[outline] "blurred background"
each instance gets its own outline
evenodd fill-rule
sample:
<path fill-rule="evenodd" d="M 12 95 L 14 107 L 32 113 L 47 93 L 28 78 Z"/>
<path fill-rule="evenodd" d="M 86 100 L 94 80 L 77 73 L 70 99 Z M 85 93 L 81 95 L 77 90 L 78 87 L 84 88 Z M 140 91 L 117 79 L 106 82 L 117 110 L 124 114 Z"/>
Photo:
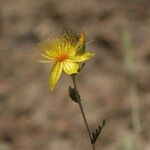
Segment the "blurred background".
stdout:
<path fill-rule="evenodd" d="M 144 0 L 66 0 L 0 0 L 0 150 L 89 150 L 91 149 L 85 128 L 78 105 L 71 101 L 68 95 L 68 86 L 72 84 L 70 78 L 66 75 L 61 77 L 54 92 L 50 92 L 48 85 L 48 79 L 51 66 L 43 64 L 37 63 L 34 57 L 35 49 L 36 44 L 55 33 L 65 29 L 72 29 L 78 31 L 84 30 L 87 36 L 87 41 L 93 41 L 87 45 L 87 49 L 96 53 L 94 57 L 88 61 L 78 77 L 78 85 L 83 101 L 83 106 L 87 115 L 90 128 L 93 131 L 102 120 L 106 117 L 106 125 L 101 135 L 96 144 L 97 150 L 150 150 L 150 41 L 150 0 Z"/>

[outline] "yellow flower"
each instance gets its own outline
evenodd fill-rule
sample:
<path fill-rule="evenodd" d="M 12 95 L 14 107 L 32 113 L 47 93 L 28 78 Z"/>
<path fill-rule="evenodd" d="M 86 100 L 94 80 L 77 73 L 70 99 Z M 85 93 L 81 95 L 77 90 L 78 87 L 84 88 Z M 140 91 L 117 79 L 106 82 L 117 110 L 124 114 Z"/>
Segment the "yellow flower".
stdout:
<path fill-rule="evenodd" d="M 85 42 L 85 37 L 83 33 L 81 34 L 76 34 L 69 32 L 63 32 L 54 39 L 52 40 L 48 40 L 44 42 L 40 45 L 40 50 L 41 50 L 40 54 L 42 58 L 41 60 L 40 58 L 40 62 L 47 63 L 52 62 L 53 64 L 53 66 L 50 73 L 49 82 L 50 89 L 53 90 L 57 82 L 60 77 L 61 73 L 63 72 L 70 75 L 78 73 L 79 65 L 79 63 L 85 61 L 90 58 L 94 55 L 94 53 L 88 52 L 84 52 Z"/>

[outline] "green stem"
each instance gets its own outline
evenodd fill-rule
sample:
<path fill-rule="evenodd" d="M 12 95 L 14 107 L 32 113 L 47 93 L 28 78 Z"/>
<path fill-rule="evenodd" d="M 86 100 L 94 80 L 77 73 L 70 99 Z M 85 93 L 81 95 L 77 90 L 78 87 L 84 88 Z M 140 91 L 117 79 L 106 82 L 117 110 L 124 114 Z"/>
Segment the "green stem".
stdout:
<path fill-rule="evenodd" d="M 87 122 L 87 121 L 84 110 L 83 111 L 83 107 L 80 99 L 79 98 L 78 102 L 81 113 L 86 127 L 89 137 L 90 143 L 92 138 L 91 135 L 91 134 L 88 123 Z M 76 83 L 76 78 L 75 80 L 76 75 L 72 75 L 71 77 L 72 77 L 73 84 L 76 91 L 78 91 Z M 92 149 L 95 150 L 95 145 L 91 143 L 92 145 Z"/>
<path fill-rule="evenodd" d="M 129 83 L 129 89 L 131 97 L 131 108 L 132 122 L 134 134 L 134 141 L 135 149 L 137 149 L 139 142 L 138 143 L 140 133 L 141 131 L 141 124 L 140 115 L 139 100 L 139 96 L 137 82 L 136 74 L 136 70 L 135 70 L 137 65 L 135 63 L 135 55 L 133 50 L 132 49 L 131 38 L 129 32 L 126 30 L 124 30 L 123 33 L 123 45 L 124 53 L 125 57 L 124 57 L 126 73 Z"/>
<path fill-rule="evenodd" d="M 140 116 L 139 101 L 138 92 L 136 78 L 134 75 L 133 77 L 131 77 L 129 82 L 130 88 L 131 100 L 131 104 L 132 118 L 132 122 L 134 133 L 134 137 L 135 137 L 134 141 L 135 149 L 137 149 L 138 145 L 139 136 L 141 131 L 141 125 Z"/>

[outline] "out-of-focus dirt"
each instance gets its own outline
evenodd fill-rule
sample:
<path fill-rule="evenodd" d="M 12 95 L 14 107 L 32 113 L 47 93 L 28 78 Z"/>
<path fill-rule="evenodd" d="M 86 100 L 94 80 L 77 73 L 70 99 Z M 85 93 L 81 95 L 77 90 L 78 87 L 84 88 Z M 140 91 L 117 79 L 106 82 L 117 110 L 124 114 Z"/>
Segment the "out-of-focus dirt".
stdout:
<path fill-rule="evenodd" d="M 123 57 L 122 42 L 121 38 L 123 29 L 128 30 L 131 35 L 134 54 L 136 59 L 137 79 L 142 126 L 142 130 L 139 139 L 139 150 L 149 150 L 150 148 L 150 67 L 150 13 L 149 8 L 150 4 L 150 0 L 113 0 L 95 0 L 91 1 L 87 0 L 29 0 L 1 0 L 0 3 L 0 150 L 84 150 L 90 150 L 90 145 L 78 106 L 68 98 L 68 87 L 71 83 L 70 77 L 66 76 L 62 76 L 53 93 L 49 91 L 48 82 L 48 78 L 50 69 L 50 65 L 39 64 L 34 60 L 33 53 L 34 46 L 40 41 L 46 38 L 52 34 L 63 29 L 68 29 L 85 30 L 89 40 L 95 40 L 86 46 L 89 50 L 93 50 L 96 54 L 91 60 L 87 62 L 85 67 L 78 78 L 78 86 L 83 99 L 83 103 L 88 119 L 91 130 L 95 129 L 97 125 L 102 119 L 107 118 L 106 126 L 101 137 L 96 144 L 97 150 L 121 150 L 121 144 L 133 137 L 133 131 L 130 106 L 131 98 L 129 90 L 130 88 L 126 79 Z"/>

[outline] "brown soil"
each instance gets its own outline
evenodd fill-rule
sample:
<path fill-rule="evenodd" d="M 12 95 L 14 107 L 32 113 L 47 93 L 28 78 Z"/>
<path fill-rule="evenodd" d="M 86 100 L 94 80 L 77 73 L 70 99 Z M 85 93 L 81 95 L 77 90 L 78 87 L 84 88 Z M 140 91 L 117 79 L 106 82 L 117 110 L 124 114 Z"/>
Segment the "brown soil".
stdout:
<path fill-rule="evenodd" d="M 50 69 L 49 65 L 40 64 L 35 62 L 33 55 L 34 46 L 40 41 L 61 30 L 66 29 L 85 30 L 88 40 L 95 40 L 87 45 L 87 49 L 92 50 L 97 54 L 91 60 L 87 62 L 85 67 L 78 77 L 78 86 L 83 99 L 83 103 L 91 130 L 94 130 L 101 121 L 106 118 L 106 125 L 101 136 L 96 143 L 97 150 L 127 150 L 123 144 L 127 146 L 131 144 L 131 140 L 134 136 L 133 131 L 131 112 L 131 96 L 133 96 L 130 91 L 131 87 L 126 76 L 124 60 L 124 54 L 122 46 L 122 34 L 124 29 L 130 32 L 133 47 L 132 50 L 135 55 L 135 64 L 138 92 L 138 96 L 140 107 L 140 113 L 142 128 L 139 138 L 137 150 L 150 150 L 150 46 L 149 42 L 150 38 L 150 0 L 90 0 L 30 0 L 0 0 L 0 96 L 0 150 L 91 150 L 85 127 L 78 107 L 68 96 L 68 86 L 72 84 L 68 76 L 62 76 L 54 92 L 50 92 L 48 85 L 48 78 Z"/>

